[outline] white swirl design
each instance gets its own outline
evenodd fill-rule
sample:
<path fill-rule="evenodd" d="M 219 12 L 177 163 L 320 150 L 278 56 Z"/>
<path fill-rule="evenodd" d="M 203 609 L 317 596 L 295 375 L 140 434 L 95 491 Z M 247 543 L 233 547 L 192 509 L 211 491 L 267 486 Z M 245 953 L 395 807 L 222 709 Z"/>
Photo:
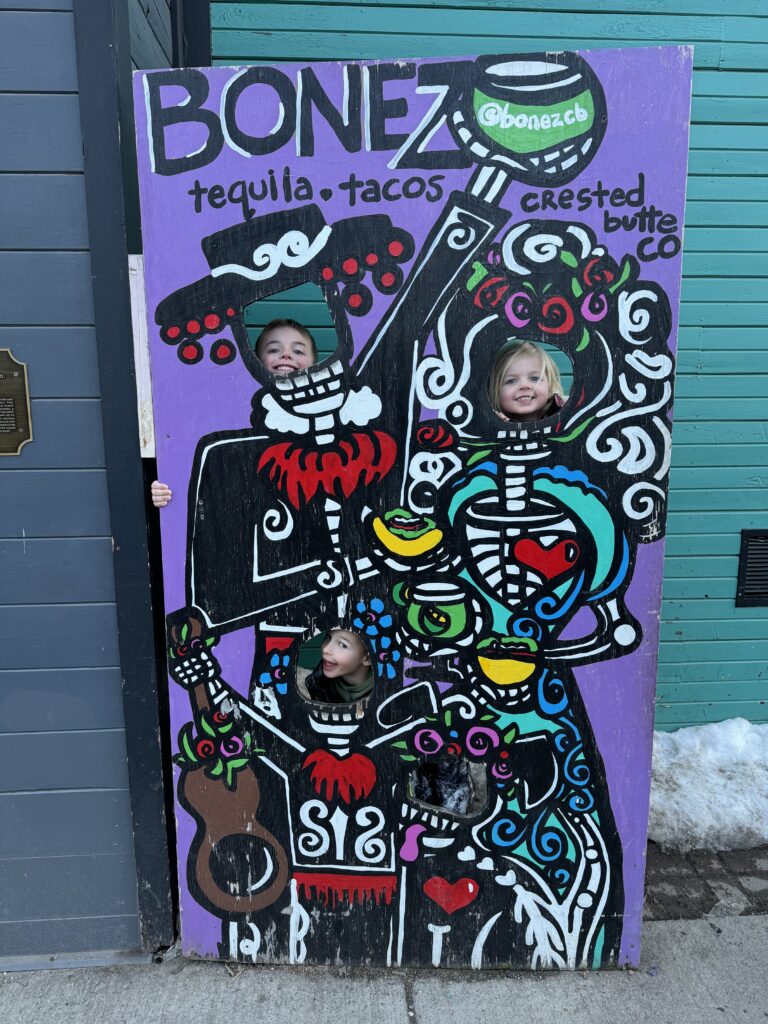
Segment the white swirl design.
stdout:
<path fill-rule="evenodd" d="M 311 243 L 306 234 L 298 230 L 291 230 L 285 233 L 277 243 L 264 243 L 256 248 L 252 255 L 254 270 L 240 264 L 227 264 L 211 269 L 211 276 L 216 277 L 230 273 L 255 281 L 267 280 L 275 276 L 281 267 L 296 268 L 305 266 L 322 250 L 331 234 L 331 227 L 326 224 Z"/>
<path fill-rule="evenodd" d="M 446 225 L 446 242 L 448 247 L 456 251 L 461 251 L 470 247 L 475 243 L 477 236 L 477 230 L 475 225 L 462 219 L 461 210 L 457 213 L 454 213 Z"/>
<path fill-rule="evenodd" d="M 650 379 L 661 380 L 668 378 L 672 372 L 673 365 L 670 357 L 662 353 L 651 355 L 640 349 L 626 354 L 625 361 L 637 372 Z"/>
<path fill-rule="evenodd" d="M 303 804 L 299 814 L 301 822 L 308 827 L 310 831 L 300 833 L 297 840 L 298 849 L 303 856 L 312 857 L 320 857 L 330 849 L 330 839 L 328 831 L 318 822 L 328 818 L 328 808 L 320 800 L 311 800 Z"/>
<path fill-rule="evenodd" d="M 380 863 L 384 858 L 387 851 L 386 843 L 380 836 L 385 824 L 385 817 L 381 810 L 372 806 L 368 806 L 358 810 L 355 819 L 356 823 L 361 826 L 371 826 L 361 833 L 355 842 L 354 849 L 355 856 L 360 860 L 369 863 Z"/>
<path fill-rule="evenodd" d="M 655 515 L 658 508 L 662 506 L 665 498 L 665 492 L 657 485 L 647 482 L 638 482 L 628 488 L 623 497 L 622 502 L 623 509 L 629 518 L 636 520 L 641 520 Z"/>
<path fill-rule="evenodd" d="M 272 541 L 278 541 L 286 539 L 292 533 L 294 522 L 291 512 L 282 500 L 278 499 L 278 508 L 271 508 L 266 511 L 263 518 L 262 525 L 265 536 Z"/>
<path fill-rule="evenodd" d="M 648 308 L 638 307 L 637 304 L 646 301 L 653 303 L 658 303 L 658 296 L 652 291 L 645 289 L 640 289 L 631 293 L 621 292 L 618 297 L 618 320 L 619 332 L 622 338 L 634 345 L 646 345 L 652 338 L 652 334 L 646 333 L 651 323 L 651 313 Z"/>
<path fill-rule="evenodd" d="M 446 481 L 462 470 L 462 462 L 455 453 L 448 452 L 442 453 L 422 452 L 413 456 L 409 465 L 409 476 L 411 481 L 409 485 L 408 498 L 409 507 L 416 511 L 424 513 L 432 511 L 432 504 L 427 505 L 418 501 L 415 492 L 418 486 L 426 483 L 431 484 L 438 489 L 444 485 Z"/>
<path fill-rule="evenodd" d="M 323 589 L 330 590 L 339 587 L 343 580 L 342 572 L 334 562 L 328 561 L 322 570 L 316 577 L 318 585 Z"/>

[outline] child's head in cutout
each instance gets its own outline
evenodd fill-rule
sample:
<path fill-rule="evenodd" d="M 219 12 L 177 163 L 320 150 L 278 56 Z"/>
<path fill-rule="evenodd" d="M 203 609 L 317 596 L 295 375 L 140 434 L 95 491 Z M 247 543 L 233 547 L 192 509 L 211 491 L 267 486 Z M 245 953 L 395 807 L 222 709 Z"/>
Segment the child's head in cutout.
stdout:
<path fill-rule="evenodd" d="M 256 354 L 266 370 L 272 374 L 285 375 L 310 366 L 317 362 L 318 354 L 313 336 L 304 326 L 292 319 L 275 319 L 266 325 L 257 339 Z"/>
<path fill-rule="evenodd" d="M 500 418 L 510 421 L 535 421 L 548 416 L 563 404 L 564 399 L 562 385 L 558 368 L 548 353 L 532 342 L 509 341 L 499 349 L 489 380 L 489 398 L 493 409 Z"/>
<path fill-rule="evenodd" d="M 373 674 L 369 652 L 357 633 L 342 629 L 331 629 L 326 635 L 321 647 L 321 661 L 307 679 L 307 688 L 311 699 L 331 703 L 353 703 L 367 697 L 373 689 Z"/>

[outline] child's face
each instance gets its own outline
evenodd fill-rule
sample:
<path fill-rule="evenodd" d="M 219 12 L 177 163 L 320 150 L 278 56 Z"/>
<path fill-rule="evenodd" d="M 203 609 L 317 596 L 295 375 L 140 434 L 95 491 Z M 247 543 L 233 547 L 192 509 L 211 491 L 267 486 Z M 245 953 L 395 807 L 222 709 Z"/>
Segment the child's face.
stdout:
<path fill-rule="evenodd" d="M 370 660 L 364 645 L 357 635 L 347 630 L 330 630 L 321 646 L 323 674 L 328 678 L 342 678 L 349 683 L 356 684 L 364 682 L 370 674 L 371 669 Z"/>
<path fill-rule="evenodd" d="M 539 419 L 549 402 L 549 387 L 540 361 L 535 355 L 521 355 L 512 358 L 507 364 L 501 379 L 499 402 L 502 413 L 511 420 L 524 421 Z"/>
<path fill-rule="evenodd" d="M 256 354 L 268 372 L 280 375 L 284 375 L 311 366 L 315 360 L 313 348 L 309 340 L 294 328 L 285 325 L 271 329 L 258 343 Z"/>

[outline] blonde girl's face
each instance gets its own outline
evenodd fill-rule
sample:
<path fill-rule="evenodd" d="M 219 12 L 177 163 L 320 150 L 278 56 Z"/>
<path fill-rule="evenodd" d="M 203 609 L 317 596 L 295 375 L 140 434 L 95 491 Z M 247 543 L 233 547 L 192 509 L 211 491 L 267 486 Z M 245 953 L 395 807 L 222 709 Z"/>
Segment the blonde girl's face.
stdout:
<path fill-rule="evenodd" d="M 356 684 L 364 682 L 371 673 L 371 665 L 365 646 L 356 634 L 346 630 L 332 630 L 327 633 L 321 648 L 323 674 L 328 678 L 342 678 L 349 683 Z"/>
<path fill-rule="evenodd" d="M 273 374 L 284 375 L 311 366 L 315 360 L 312 345 L 306 337 L 294 328 L 285 325 L 271 329 L 258 343 L 256 354 L 267 371 Z"/>
<path fill-rule="evenodd" d="M 502 414 L 509 420 L 528 421 L 540 419 L 549 402 L 549 383 L 543 371 L 541 360 L 534 355 L 521 355 L 512 358 L 507 364 L 501 378 L 499 397 L 499 406 Z"/>

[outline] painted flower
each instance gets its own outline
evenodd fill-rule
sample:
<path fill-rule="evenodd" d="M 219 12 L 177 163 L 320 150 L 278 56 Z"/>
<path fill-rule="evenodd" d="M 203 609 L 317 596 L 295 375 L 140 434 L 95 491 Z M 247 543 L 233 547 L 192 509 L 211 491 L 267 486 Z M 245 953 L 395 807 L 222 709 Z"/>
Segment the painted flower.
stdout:
<path fill-rule="evenodd" d="M 504 308 L 505 313 L 508 320 L 512 326 L 520 328 L 527 326 L 531 321 L 533 314 L 533 304 L 531 295 L 524 291 L 517 291 L 510 296 L 505 303 Z"/>
<path fill-rule="evenodd" d="M 287 654 L 282 654 L 278 652 L 274 652 L 271 657 L 269 663 L 269 671 L 261 672 L 258 678 L 259 684 L 263 686 L 270 686 L 274 685 L 278 693 L 282 695 L 287 692 L 287 684 L 288 672 L 290 665 L 290 656 Z"/>
<path fill-rule="evenodd" d="M 429 449 L 442 449 L 449 448 L 455 445 L 457 440 L 455 433 L 447 423 L 436 419 L 423 422 L 417 429 L 416 435 L 417 443 L 422 447 Z"/>
<path fill-rule="evenodd" d="M 590 292 L 585 295 L 580 308 L 580 311 L 585 320 L 592 322 L 597 322 L 605 318 L 608 311 L 608 297 L 602 292 Z"/>
<path fill-rule="evenodd" d="M 588 260 L 582 271 L 582 279 L 587 288 L 609 287 L 617 278 L 619 269 L 614 260 L 606 254 L 601 256 L 594 256 Z"/>
<path fill-rule="evenodd" d="M 391 680 L 395 678 L 397 674 L 396 663 L 400 660 L 401 656 L 400 651 L 391 647 L 392 641 L 389 636 L 382 636 L 380 643 L 380 649 L 377 655 L 377 669 L 379 676 L 384 677 Z"/>
<path fill-rule="evenodd" d="M 389 613 L 383 614 L 385 607 L 384 602 L 378 598 L 373 598 L 368 605 L 362 601 L 358 602 L 356 606 L 357 614 L 353 621 L 354 628 L 369 637 L 373 638 L 379 636 L 380 632 L 391 628 L 393 620 Z"/>
<path fill-rule="evenodd" d="M 570 304 L 566 298 L 556 294 L 545 300 L 542 305 L 538 325 L 544 333 L 558 335 L 565 334 L 572 330 L 575 324 L 575 316 Z"/>

